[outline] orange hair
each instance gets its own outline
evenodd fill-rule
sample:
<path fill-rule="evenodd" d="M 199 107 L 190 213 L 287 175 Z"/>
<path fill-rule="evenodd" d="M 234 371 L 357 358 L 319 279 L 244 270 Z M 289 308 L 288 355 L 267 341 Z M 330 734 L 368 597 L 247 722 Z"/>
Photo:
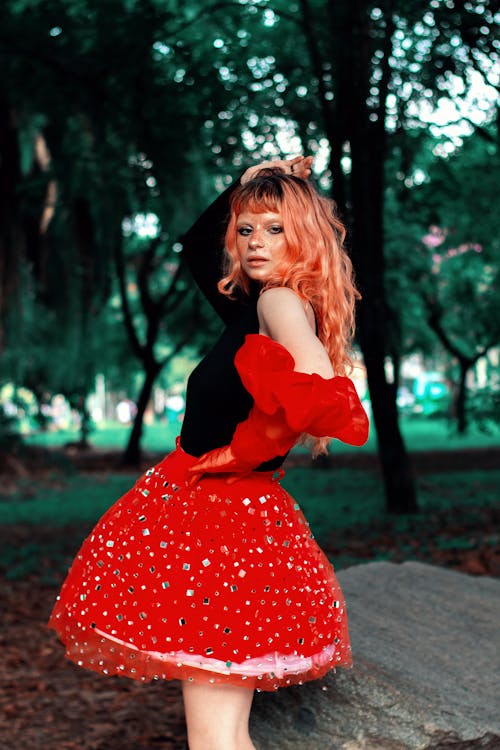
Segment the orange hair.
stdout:
<path fill-rule="evenodd" d="M 225 237 L 226 271 L 218 286 L 220 293 L 231 296 L 237 287 L 249 294 L 249 279 L 242 270 L 236 246 L 237 232 L 237 217 L 243 211 L 258 213 L 272 211 L 282 215 L 284 234 L 287 241 L 287 257 L 262 287 L 262 291 L 270 287 L 285 286 L 293 290 L 298 296 L 312 305 L 316 316 L 318 337 L 327 351 L 336 375 L 344 375 L 352 366 L 349 350 L 354 333 L 354 305 L 360 295 L 355 286 L 352 264 L 343 246 L 346 232 L 344 226 L 335 213 L 335 205 L 332 201 L 320 196 L 308 181 L 285 173 L 279 168 L 267 168 L 259 171 L 256 176 L 233 192 L 231 198 L 231 214 Z M 324 452 L 328 439 L 315 440 L 313 453 Z"/>

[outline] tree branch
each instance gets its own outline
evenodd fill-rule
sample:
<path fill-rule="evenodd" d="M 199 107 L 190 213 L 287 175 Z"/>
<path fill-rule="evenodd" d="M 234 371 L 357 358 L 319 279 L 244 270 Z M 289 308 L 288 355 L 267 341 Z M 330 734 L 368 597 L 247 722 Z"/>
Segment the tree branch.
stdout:
<path fill-rule="evenodd" d="M 497 140 L 485 127 L 474 122 L 471 118 L 464 115 L 461 115 L 460 117 L 454 120 L 451 120 L 439 126 L 440 128 L 444 128 L 449 126 L 465 122 L 471 125 L 474 129 L 474 133 L 478 134 L 486 140 L 491 143 L 496 144 Z"/>
<path fill-rule="evenodd" d="M 424 297 L 424 301 L 428 306 L 428 310 L 427 319 L 429 326 L 434 332 L 445 348 L 452 356 L 456 357 L 461 364 L 468 367 L 476 361 L 476 358 L 465 355 L 451 339 L 443 328 L 441 320 L 442 315 L 434 301 Z"/>
<path fill-rule="evenodd" d="M 183 22 L 174 29 L 173 36 L 176 37 L 188 28 L 200 21 L 204 16 L 209 15 L 219 10 L 230 8 L 238 11 L 238 14 L 241 14 L 242 7 L 240 3 L 236 2 L 216 2 L 211 5 L 207 5 L 203 8 L 189 20 Z"/>
<path fill-rule="evenodd" d="M 211 5 L 208 5 L 202 8 L 192 19 L 184 21 L 174 31 L 173 36 L 176 37 L 188 28 L 197 23 L 205 16 L 210 15 L 215 12 L 229 8 L 235 10 L 238 16 L 241 16 L 242 6 L 239 2 L 216 2 Z M 300 22 L 298 18 L 292 14 L 290 14 L 285 11 L 280 10 L 275 12 L 279 18 L 283 18 L 300 26 Z M 259 7 L 260 10 L 266 9 L 270 3 L 262 3 Z"/>
<path fill-rule="evenodd" d="M 161 302 L 163 315 L 168 315 L 174 310 L 178 303 L 184 291 L 178 288 L 178 282 L 181 277 L 184 270 L 184 261 L 182 257 L 172 278 L 168 289 L 162 297 Z"/>
<path fill-rule="evenodd" d="M 190 320 L 191 321 L 184 335 L 176 345 L 174 349 L 162 362 L 162 367 L 174 356 L 180 352 L 189 341 L 195 331 L 199 328 L 200 322 L 200 306 L 194 306 L 194 313 Z"/>
<path fill-rule="evenodd" d="M 177 343 L 172 351 L 165 357 L 160 361 L 160 370 L 175 356 L 184 348 L 190 339 L 193 333 L 192 327 L 190 327 L 187 333 Z"/>
<path fill-rule="evenodd" d="M 150 292 L 148 283 L 154 259 L 161 240 L 159 236 L 150 242 L 148 249 L 143 255 L 137 274 L 137 280 L 141 303 L 144 312 L 148 320 L 157 314 L 158 303 L 153 298 Z"/>
<path fill-rule="evenodd" d="M 135 355 L 142 363 L 144 357 L 144 349 L 139 340 L 134 324 L 126 288 L 126 270 L 125 266 L 122 242 L 121 234 L 119 231 L 115 244 L 115 250 L 114 254 L 115 260 L 115 264 L 119 285 L 120 296 L 124 317 L 125 327 Z"/>

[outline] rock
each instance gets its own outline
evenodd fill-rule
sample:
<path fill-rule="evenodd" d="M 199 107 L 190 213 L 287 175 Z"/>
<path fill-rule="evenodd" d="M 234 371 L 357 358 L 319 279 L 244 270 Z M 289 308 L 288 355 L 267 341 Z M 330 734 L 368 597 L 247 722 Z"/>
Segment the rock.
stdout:
<path fill-rule="evenodd" d="M 399 565 L 382 562 L 356 566 L 340 572 L 338 576 L 346 598 L 355 668 L 330 673 L 325 679 L 294 688 L 282 689 L 275 694 L 256 694 L 250 732 L 259 750 L 470 750 L 500 750 L 499 632 L 500 614 L 500 581 L 486 577 L 476 578 L 449 570 L 415 562 Z"/>

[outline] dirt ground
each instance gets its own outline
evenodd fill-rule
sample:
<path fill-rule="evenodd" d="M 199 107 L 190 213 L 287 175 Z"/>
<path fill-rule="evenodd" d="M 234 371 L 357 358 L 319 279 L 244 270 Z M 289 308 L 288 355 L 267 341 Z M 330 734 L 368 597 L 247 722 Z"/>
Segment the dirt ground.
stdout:
<path fill-rule="evenodd" d="M 56 636 L 45 626 L 57 591 L 55 587 L 40 584 L 36 579 L 12 582 L 4 579 L 0 583 L 2 617 L 0 675 L 0 747 L 4 750 L 151 750 L 184 750 L 185 736 L 180 689 L 178 682 L 139 684 L 124 678 L 106 678 L 78 668 L 66 660 Z"/>

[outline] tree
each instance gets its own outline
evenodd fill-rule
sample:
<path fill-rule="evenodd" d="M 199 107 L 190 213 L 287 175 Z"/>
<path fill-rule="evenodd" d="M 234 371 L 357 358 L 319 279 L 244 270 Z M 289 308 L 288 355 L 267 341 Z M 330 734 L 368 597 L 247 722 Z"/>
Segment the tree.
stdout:
<path fill-rule="evenodd" d="M 14 158 L 2 160 L 1 184 L 7 212 L 3 240 L 5 263 L 0 273 L 2 307 L 7 308 L 6 293 L 16 285 L 16 295 L 11 294 L 9 321 L 10 375 L 41 393 L 57 388 L 75 403 L 83 405 L 99 363 L 100 322 L 98 316 L 110 297 L 115 269 L 119 271 L 125 320 L 132 347 L 144 366 L 146 377 L 127 457 L 137 456 L 142 416 L 153 381 L 164 358 L 156 359 L 154 351 L 159 332 L 169 335 L 162 314 L 175 313 L 182 288 L 177 274 L 169 292 L 156 297 L 151 287 L 158 242 L 145 249 L 137 282 L 148 329 L 144 343 L 134 325 L 126 292 L 126 265 L 122 246 L 123 220 L 140 212 L 156 214 L 161 229 L 162 261 L 174 263 L 173 245 L 194 205 L 192 183 L 207 157 L 195 154 L 205 119 L 203 101 L 214 89 L 193 89 L 193 79 L 183 80 L 182 65 L 192 60 L 192 51 L 174 38 L 178 17 L 162 4 L 143 0 L 125 9 L 120 1 L 101 6 L 61 0 L 48 7 L 42 4 L 28 9 L 15 1 L 4 5 L 1 11 L 0 56 L 5 64 L 8 93 L 2 112 L 2 152 Z M 31 149 L 42 140 L 47 158 L 43 169 L 30 168 L 20 189 L 22 153 L 18 143 L 25 142 Z M 42 320 L 44 329 L 42 347 L 38 346 L 20 369 L 14 366 L 13 356 L 16 351 L 22 364 L 23 351 L 15 344 L 19 339 L 33 345 Z M 44 214 L 48 185 L 58 192 L 54 217 L 48 229 Z M 186 336 L 176 318 L 171 337 L 173 351 Z M 156 41 L 162 33 L 172 36 L 172 47 Z M 27 269 L 23 277 L 17 273 L 18 267 Z M 77 362 L 70 375 L 69 362 Z M 186 332 L 193 326 L 185 320 Z M 117 261 L 113 266 L 113 247 Z"/>
<path fill-rule="evenodd" d="M 500 321 L 497 314 L 500 304 L 500 242 L 498 237 L 496 213 L 491 197 L 495 190 L 498 170 L 498 147 L 492 130 L 485 129 L 478 137 L 470 137 L 450 155 L 442 157 L 439 139 L 428 139 L 422 144 L 425 154 L 425 171 L 421 171 L 422 184 L 405 187 L 399 206 L 400 213 L 404 210 L 405 232 L 404 239 L 390 249 L 393 266 L 398 268 L 398 278 L 405 280 L 406 306 L 417 320 L 425 320 L 438 341 L 458 365 L 455 404 L 458 431 L 464 433 L 467 427 L 466 384 L 467 371 L 492 347 L 500 343 Z M 398 207 L 397 202 L 391 211 L 394 222 Z"/>
<path fill-rule="evenodd" d="M 146 252 L 139 255 L 135 276 L 136 282 L 130 284 L 121 238 L 117 240 L 116 257 L 116 268 L 125 325 L 133 352 L 143 367 L 144 375 L 133 426 L 122 461 L 128 465 L 138 464 L 141 456 L 140 444 L 144 414 L 151 395 L 154 382 L 164 366 L 189 343 L 193 343 L 206 320 L 201 312 L 204 308 L 195 291 L 186 279 L 186 269 L 182 263 L 172 264 L 158 254 L 161 241 L 159 237 L 149 242 Z M 169 351 L 161 356 L 157 354 L 160 344 L 159 338 L 166 318 L 170 321 Z M 169 281 L 162 283 L 163 289 L 152 292 L 156 281 L 158 286 L 158 275 L 154 272 L 163 267 L 163 279 L 168 273 Z"/>

